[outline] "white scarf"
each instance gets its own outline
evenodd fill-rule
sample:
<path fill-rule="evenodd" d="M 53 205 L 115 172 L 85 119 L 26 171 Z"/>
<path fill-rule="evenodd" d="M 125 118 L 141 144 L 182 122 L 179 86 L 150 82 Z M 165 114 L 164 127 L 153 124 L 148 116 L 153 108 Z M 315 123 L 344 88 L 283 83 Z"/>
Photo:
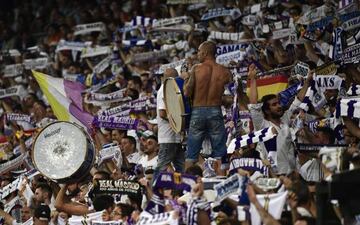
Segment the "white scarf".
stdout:
<path fill-rule="evenodd" d="M 353 45 L 348 47 L 343 50 L 343 54 L 342 59 L 344 64 L 348 64 L 355 63 L 359 62 L 360 58 L 360 43 Z"/>
<path fill-rule="evenodd" d="M 81 58 L 93 57 L 106 54 L 110 54 L 111 52 L 111 48 L 108 46 L 97 46 L 94 48 L 90 47 L 84 48 L 81 54 Z"/>
<path fill-rule="evenodd" d="M 4 75 L 4 77 L 15 77 L 22 74 L 24 69 L 23 64 L 13 64 L 11 65 L 6 65 L 3 71 Z"/>
<path fill-rule="evenodd" d="M 184 64 L 185 63 L 185 59 L 181 59 L 183 60 L 179 60 L 171 63 L 161 65 L 158 71 L 157 72 L 158 74 L 162 74 L 164 73 L 166 69 L 171 68 L 175 68 Z"/>
<path fill-rule="evenodd" d="M 206 3 L 209 1 L 207 0 L 167 0 L 167 2 L 166 3 L 170 5 L 185 4 L 193 4 L 202 3 Z"/>
<path fill-rule="evenodd" d="M 229 145 L 227 150 L 228 154 L 230 154 L 235 150 L 253 143 L 264 142 L 273 138 L 277 135 L 273 133 L 272 128 L 274 127 L 269 127 L 261 130 L 255 131 L 255 132 L 244 135 L 238 138 L 233 139 Z"/>
<path fill-rule="evenodd" d="M 147 52 L 142 53 L 138 53 L 132 56 L 131 61 L 132 62 L 134 63 L 139 62 L 152 61 L 160 58 L 164 58 L 168 57 L 169 53 L 169 51 L 167 50 L 163 50 L 159 51 Z"/>
<path fill-rule="evenodd" d="M 354 117 L 356 118 L 360 118 L 360 98 L 345 98 L 341 99 L 339 104 L 337 105 L 336 112 L 336 117 L 338 118 L 341 116 L 346 116 L 350 118 Z"/>
<path fill-rule="evenodd" d="M 153 28 L 158 27 L 162 27 L 172 25 L 186 23 L 188 23 L 193 20 L 190 17 L 186 16 L 182 16 L 178 17 L 170 18 L 160 19 L 153 22 Z"/>
<path fill-rule="evenodd" d="M 74 29 L 74 35 L 78 35 L 87 34 L 95 31 L 96 32 L 100 32 L 105 31 L 106 28 L 104 23 L 102 22 L 95 22 L 97 23 L 92 23 L 76 25 Z"/>
<path fill-rule="evenodd" d="M 70 225 L 78 225 L 91 224 L 92 221 L 102 221 L 102 217 L 103 211 L 99 211 L 101 212 L 96 212 L 92 213 L 82 216 L 73 216 L 69 218 L 68 223 Z"/>
<path fill-rule="evenodd" d="M 235 20 L 241 16 L 241 13 L 239 9 L 237 8 L 232 9 L 220 8 L 217 8 L 213 9 L 209 9 L 209 11 L 202 15 L 201 20 L 209 20 L 214 18 L 221 17 L 229 16 L 234 20 Z"/>
<path fill-rule="evenodd" d="M 175 219 L 175 211 L 169 211 L 171 212 L 167 212 L 158 214 L 150 215 L 152 214 L 146 214 L 142 213 L 138 222 L 137 225 L 178 225 L 179 222 L 178 219 Z"/>
<path fill-rule="evenodd" d="M 326 16 L 326 12 L 330 9 L 325 5 L 323 5 L 319 7 L 306 12 L 305 14 L 296 21 L 296 23 L 301 24 L 302 24 L 306 25 L 317 21 L 322 19 L 322 18 Z"/>
<path fill-rule="evenodd" d="M 109 55 L 106 57 L 95 66 L 94 65 L 93 71 L 94 73 L 99 74 L 102 72 L 109 66 L 112 59 L 112 57 L 113 56 Z"/>
<path fill-rule="evenodd" d="M 57 47 L 55 51 L 57 52 L 65 50 L 80 51 L 81 51 L 85 48 L 89 46 L 90 46 L 91 42 L 78 42 L 66 41 L 62 39 L 62 40 L 59 41 Z"/>
<path fill-rule="evenodd" d="M 38 69 L 42 69 L 46 68 L 49 62 L 48 63 L 48 58 L 41 57 L 41 58 L 32 59 L 28 59 L 24 60 L 23 64 L 25 68 L 25 69 L 29 70 Z"/>
<path fill-rule="evenodd" d="M 236 193 L 240 195 L 243 193 L 238 193 L 241 191 L 241 187 L 244 181 L 245 181 L 245 177 L 243 177 L 238 174 L 235 174 L 220 183 L 215 185 L 214 188 L 214 189 L 216 193 L 216 200 L 217 202 L 221 202 L 223 200 L 227 197 L 231 195 Z"/>
<path fill-rule="evenodd" d="M 216 48 L 216 54 L 217 56 L 231 52 L 238 51 L 240 51 L 240 49 L 248 49 L 246 48 L 250 45 L 246 43 L 242 43 L 244 44 L 232 44 L 222 45 L 218 45 Z"/>
<path fill-rule="evenodd" d="M 15 96 L 23 97 L 23 96 L 25 92 L 24 87 L 20 85 L 15 85 L 17 86 L 10 87 L 6 89 L 0 89 L 0 99 L 8 97 Z"/>
<path fill-rule="evenodd" d="M 360 27 L 360 16 L 358 17 L 356 17 L 348 20 L 344 22 L 343 21 L 342 28 L 346 31 L 352 30 L 359 27 Z"/>
<path fill-rule="evenodd" d="M 237 41 L 241 41 L 243 39 L 242 37 L 244 36 L 244 32 L 238 33 L 229 33 L 225 32 L 211 31 L 209 36 L 208 39 L 225 40 Z"/>

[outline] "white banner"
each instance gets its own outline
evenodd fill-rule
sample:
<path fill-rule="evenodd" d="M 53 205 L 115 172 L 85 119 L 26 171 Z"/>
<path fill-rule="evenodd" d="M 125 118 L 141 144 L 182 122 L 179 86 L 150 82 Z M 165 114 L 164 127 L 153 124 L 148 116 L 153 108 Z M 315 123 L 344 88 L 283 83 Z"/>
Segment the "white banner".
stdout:
<path fill-rule="evenodd" d="M 28 59 L 24 60 L 23 65 L 24 63 L 25 69 L 31 70 L 36 69 L 45 69 L 48 65 L 48 58 L 38 58 L 34 59 Z"/>
<path fill-rule="evenodd" d="M 219 17 L 229 16 L 234 20 L 235 20 L 241 16 L 241 11 L 237 8 L 232 9 L 220 8 L 216 8 L 214 9 L 209 9 L 206 13 L 202 15 L 201 20 L 208 20 Z"/>
<path fill-rule="evenodd" d="M 117 91 L 105 94 L 101 93 L 90 93 L 88 97 L 88 98 L 84 99 L 90 103 L 92 101 L 107 101 L 116 99 L 120 98 L 124 98 L 126 90 L 127 89 L 122 89 Z"/>
<path fill-rule="evenodd" d="M 245 51 L 236 51 L 232 52 L 220 55 L 216 57 L 216 63 L 226 66 L 228 66 L 230 62 L 235 61 L 233 62 L 237 62 L 243 60 L 246 53 Z"/>
<path fill-rule="evenodd" d="M 163 51 L 164 50 L 169 50 L 174 49 L 187 51 L 189 48 L 188 42 L 186 41 L 179 41 L 174 44 L 167 45 L 167 44 L 161 46 L 161 50 Z"/>
<path fill-rule="evenodd" d="M 294 70 L 295 75 L 299 75 L 303 77 L 306 77 L 308 73 L 310 70 L 309 65 L 303 62 L 300 61 L 295 65 Z"/>
<path fill-rule="evenodd" d="M 110 54 L 111 52 L 111 48 L 108 46 L 97 46 L 94 48 L 90 47 L 84 48 L 81 54 L 81 58 L 93 57 L 106 54 Z"/>
<path fill-rule="evenodd" d="M 91 225 L 122 225 L 125 224 L 121 221 L 92 221 Z"/>
<path fill-rule="evenodd" d="M 183 32 L 188 33 L 192 30 L 192 26 L 188 24 L 177 24 L 167 27 L 156 27 L 151 30 L 151 32 Z"/>
<path fill-rule="evenodd" d="M 182 65 L 185 61 L 185 59 L 184 59 L 174 62 L 166 64 L 161 65 L 158 71 L 157 72 L 158 74 L 162 74 L 164 73 L 166 69 L 171 68 L 175 68 Z"/>
<path fill-rule="evenodd" d="M 157 51 L 141 53 L 136 54 L 132 56 L 131 61 L 132 62 L 137 62 L 152 61 L 160 58 L 164 58 L 168 57 L 169 53 L 169 51 L 167 50 L 160 50 L 162 51 Z"/>
<path fill-rule="evenodd" d="M 170 5 L 179 4 L 193 4 L 202 3 L 206 3 L 209 1 L 207 0 L 167 0 L 167 2 L 166 3 Z"/>
<path fill-rule="evenodd" d="M 4 77 L 15 77 L 22 74 L 24 69 L 23 64 L 13 64 L 11 65 L 6 65 L 3 71 L 4 75 Z"/>
<path fill-rule="evenodd" d="M 235 174 L 220 183 L 215 185 L 214 188 L 214 189 L 216 193 L 216 201 L 220 202 L 221 201 L 225 199 L 227 197 L 233 194 L 237 194 L 241 195 L 241 185 L 242 187 L 244 180 L 245 182 L 245 177 L 243 177 L 238 174 Z"/>
<path fill-rule="evenodd" d="M 326 16 L 326 12 L 330 9 L 325 5 L 323 5 L 319 7 L 306 12 L 305 14 L 296 21 L 296 23 L 301 24 L 302 24 L 306 25 L 317 21 L 320 20 Z"/>
<path fill-rule="evenodd" d="M 139 222 L 138 220 L 137 225 L 176 225 L 179 223 L 178 218 L 175 218 L 175 211 L 171 211 L 169 212 L 151 215 L 146 215 L 142 214 L 140 217 Z"/>
<path fill-rule="evenodd" d="M 281 184 L 281 183 L 280 179 L 276 178 L 268 178 L 260 177 L 254 181 L 254 184 L 260 188 L 265 191 L 272 190 L 278 188 Z"/>
<path fill-rule="evenodd" d="M 18 190 L 19 187 L 21 183 L 22 179 L 21 177 L 20 177 L 16 179 L 12 182 L 4 187 L 0 190 L 0 200 L 5 198 L 6 197 L 10 194 L 17 190 Z"/>
<path fill-rule="evenodd" d="M 245 49 L 250 45 L 246 43 L 242 43 L 244 44 L 232 44 L 222 45 L 218 45 L 216 48 L 216 55 L 218 55 L 218 56 L 226 53 L 243 50 L 247 50 Z"/>
<path fill-rule="evenodd" d="M 344 80 L 338 76 L 334 75 L 316 75 L 315 80 L 317 89 L 321 90 L 330 89 L 340 89 L 341 85 Z"/>
<path fill-rule="evenodd" d="M 188 23 L 192 21 L 193 20 L 189 17 L 187 16 L 182 16 L 178 17 L 170 18 L 160 19 L 153 22 L 153 27 L 162 27 L 172 25 L 184 23 Z"/>
<path fill-rule="evenodd" d="M 77 78 L 82 74 L 75 74 L 63 73 L 63 77 L 66 81 L 67 80 L 75 82 L 77 81 Z"/>
<path fill-rule="evenodd" d="M 94 65 L 93 71 L 94 73 L 99 74 L 102 72 L 109 66 L 112 59 L 112 57 L 113 56 L 109 55 L 106 57 L 95 66 Z"/>
<path fill-rule="evenodd" d="M 287 38 L 291 35 L 292 32 L 290 28 L 287 28 L 283 29 L 272 31 L 272 35 L 273 34 L 271 38 L 274 40 L 278 39 Z"/>
<path fill-rule="evenodd" d="M 101 164 L 105 161 L 111 159 L 116 159 L 116 164 L 120 163 L 121 165 L 122 157 L 121 152 L 119 147 L 117 144 L 113 144 L 100 150 L 99 155 L 98 162 L 99 166 Z M 121 168 L 121 167 L 122 166 L 118 167 Z"/>
<path fill-rule="evenodd" d="M 346 21 L 342 24 L 342 28 L 346 31 L 347 31 L 360 27 L 360 16 L 358 17 L 356 17 Z"/>
<path fill-rule="evenodd" d="M 102 217 L 103 211 L 98 211 L 100 212 L 96 212 L 81 216 L 74 216 L 74 215 L 69 218 L 68 223 L 70 225 L 80 225 L 91 224 L 92 221 L 102 221 Z"/>
<path fill-rule="evenodd" d="M 23 87 L 19 85 L 16 85 L 18 86 L 14 86 L 6 89 L 0 89 L 0 99 L 13 96 L 21 96 Z"/>
<path fill-rule="evenodd" d="M 66 41 L 62 39 L 62 40 L 59 41 L 57 46 L 56 51 L 57 52 L 65 50 L 80 51 L 81 51 L 85 48 L 91 45 L 91 42 L 76 42 Z"/>
<path fill-rule="evenodd" d="M 334 172 L 339 172 L 341 167 L 341 160 L 342 152 L 346 149 L 343 147 L 330 147 L 324 146 L 326 147 L 321 148 L 319 152 L 320 157 L 322 162 L 325 166 L 327 168 L 331 171 Z"/>
<path fill-rule="evenodd" d="M 96 23 L 83 24 L 77 25 L 74 28 L 74 35 L 78 35 L 87 34 L 93 32 L 100 32 L 105 31 L 106 28 L 104 23 L 100 22 L 96 22 Z"/>
<path fill-rule="evenodd" d="M 260 195 L 256 195 L 256 197 L 262 207 L 274 217 L 274 219 L 278 220 L 281 218 L 281 214 L 283 210 L 283 208 L 285 204 L 288 192 L 283 192 L 281 193 L 272 194 Z M 252 225 L 260 225 L 261 223 L 261 218 L 257 211 L 255 206 L 252 203 L 250 209 L 251 219 Z"/>
<path fill-rule="evenodd" d="M 244 36 L 244 32 L 236 33 L 230 33 L 214 31 L 211 31 L 209 36 L 208 39 L 225 40 L 237 41 L 241 41 L 243 36 Z"/>
<path fill-rule="evenodd" d="M 2 164 L 0 164 L 0 175 L 2 175 L 16 168 L 21 165 L 24 161 L 27 156 L 28 158 L 28 153 L 24 153 L 26 154 L 22 154 L 16 158 L 12 160 L 6 162 Z"/>

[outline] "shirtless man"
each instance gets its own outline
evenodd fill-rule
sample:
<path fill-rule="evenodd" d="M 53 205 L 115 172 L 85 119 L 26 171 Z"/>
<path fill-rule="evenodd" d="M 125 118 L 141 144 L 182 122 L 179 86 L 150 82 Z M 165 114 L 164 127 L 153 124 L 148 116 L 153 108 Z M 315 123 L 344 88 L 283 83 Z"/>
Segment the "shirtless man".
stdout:
<path fill-rule="evenodd" d="M 232 76 L 229 70 L 223 66 L 216 63 L 215 58 L 216 46 L 214 42 L 206 41 L 199 46 L 198 53 L 198 58 L 201 63 L 194 66 L 185 81 L 184 90 L 184 95 L 192 99 L 192 108 L 188 138 L 187 142 L 188 148 L 186 155 L 185 169 L 189 167 L 198 161 L 199 153 L 202 147 L 202 143 L 205 137 L 209 137 L 211 142 L 212 150 L 212 157 L 217 159 L 218 166 L 221 164 L 221 158 L 226 155 L 226 135 L 221 107 L 224 89 L 224 85 L 230 82 L 232 78 Z M 221 171 L 217 171 L 219 175 Z"/>

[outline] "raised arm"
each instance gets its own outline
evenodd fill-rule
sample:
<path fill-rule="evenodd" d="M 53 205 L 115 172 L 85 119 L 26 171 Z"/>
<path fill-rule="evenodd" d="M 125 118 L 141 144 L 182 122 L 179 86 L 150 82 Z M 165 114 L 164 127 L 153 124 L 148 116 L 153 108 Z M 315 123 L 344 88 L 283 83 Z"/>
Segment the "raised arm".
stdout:
<path fill-rule="evenodd" d="M 309 71 L 309 72 L 302 88 L 300 90 L 297 95 L 297 97 L 299 101 L 303 101 L 305 97 L 307 90 L 310 86 L 311 82 L 313 78 L 313 75 L 314 71 Z"/>
<path fill-rule="evenodd" d="M 0 210 L 0 216 L 4 218 L 5 222 L 5 224 L 10 225 L 12 225 L 15 220 L 12 216 L 1 209 Z"/>
<path fill-rule="evenodd" d="M 194 93 L 195 85 L 195 72 L 196 66 L 194 66 L 189 73 L 189 75 L 186 79 L 185 77 L 184 91 L 184 95 L 187 97 L 192 97 Z"/>
<path fill-rule="evenodd" d="M 60 190 L 56 198 L 55 204 L 55 208 L 59 211 L 65 212 L 65 213 L 73 215 L 85 215 L 89 213 L 90 213 L 90 211 L 87 206 L 79 203 L 71 202 L 67 200 L 65 200 L 66 196 L 67 185 L 64 185 Z"/>
<path fill-rule="evenodd" d="M 249 97 L 250 103 L 251 104 L 255 104 L 257 103 L 258 95 L 257 91 L 256 76 L 256 66 L 253 64 L 252 63 L 249 67 L 248 75 L 248 79 L 250 83 Z"/>
<path fill-rule="evenodd" d="M 252 204 L 253 203 L 257 210 L 260 216 L 262 222 L 266 225 L 281 225 L 276 219 L 263 208 L 257 199 L 256 196 L 255 192 L 252 186 L 253 185 L 248 185 L 247 190 L 248 195 L 250 200 Z"/>

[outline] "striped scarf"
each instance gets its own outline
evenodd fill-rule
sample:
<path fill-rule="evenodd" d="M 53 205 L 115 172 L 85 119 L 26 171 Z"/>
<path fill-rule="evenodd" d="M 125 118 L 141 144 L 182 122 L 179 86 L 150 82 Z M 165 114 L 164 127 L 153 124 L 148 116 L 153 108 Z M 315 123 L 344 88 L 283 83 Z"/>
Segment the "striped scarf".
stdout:
<path fill-rule="evenodd" d="M 303 109 L 306 113 L 307 112 L 312 104 L 315 108 L 316 109 L 314 110 L 319 109 L 326 104 L 326 100 L 322 92 L 318 92 L 317 88 L 316 87 L 316 83 L 313 79 L 310 84 L 310 86 L 307 90 L 304 98 L 302 103 L 300 104 L 299 108 Z"/>
<path fill-rule="evenodd" d="M 339 101 L 338 102 L 336 106 L 336 111 L 335 115 L 337 119 L 338 118 L 341 116 L 345 116 L 351 118 L 355 117 L 356 118 L 360 118 L 360 102 L 358 98 L 344 98 Z"/>
<path fill-rule="evenodd" d="M 211 222 L 212 220 L 211 224 L 215 224 L 210 204 L 205 198 L 192 198 L 188 204 L 188 208 L 186 214 L 186 219 L 185 224 L 190 225 L 197 225 L 198 223 L 198 214 L 199 210 L 200 210 L 206 211 L 210 219 Z"/>
<path fill-rule="evenodd" d="M 152 26 L 153 22 L 154 22 L 153 19 L 147 17 L 141 16 L 138 16 L 134 17 L 129 23 L 128 21 L 126 25 L 133 26 L 148 26 L 148 25 Z"/>
<path fill-rule="evenodd" d="M 351 85 L 346 94 L 349 96 L 356 96 L 360 95 L 360 85 L 355 84 L 351 84 Z"/>
<path fill-rule="evenodd" d="M 267 127 L 269 128 L 264 128 L 264 129 L 253 132 L 235 139 L 233 141 L 235 140 L 235 149 L 238 149 L 249 145 L 255 143 L 260 142 L 264 142 L 269 140 L 275 137 L 277 135 L 273 133 L 272 128 L 274 127 Z"/>

